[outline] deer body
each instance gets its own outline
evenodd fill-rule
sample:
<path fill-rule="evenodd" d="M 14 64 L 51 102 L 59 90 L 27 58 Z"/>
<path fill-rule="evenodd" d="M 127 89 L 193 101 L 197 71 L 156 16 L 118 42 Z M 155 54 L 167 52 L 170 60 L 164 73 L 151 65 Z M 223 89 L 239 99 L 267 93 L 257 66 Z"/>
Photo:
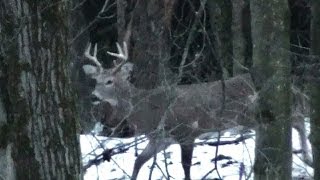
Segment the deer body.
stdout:
<path fill-rule="evenodd" d="M 149 139 L 149 144 L 137 158 L 134 165 L 133 173 L 131 178 L 136 179 L 142 165 L 154 155 L 165 148 L 172 143 L 171 139 L 173 139 L 181 145 L 181 158 L 186 180 L 190 178 L 190 170 L 193 148 L 193 143 L 196 137 L 207 132 L 226 130 L 240 125 L 248 128 L 252 128 L 256 127 L 257 123 L 254 119 L 254 110 L 256 105 L 257 95 L 254 90 L 252 81 L 249 74 L 245 74 L 223 81 L 225 82 L 218 81 L 210 83 L 204 83 L 188 85 L 174 85 L 166 87 L 160 87 L 150 90 L 137 89 L 128 81 L 132 65 L 123 63 L 113 69 L 103 69 L 100 64 L 95 63 L 96 66 L 87 65 L 84 68 L 85 72 L 97 81 L 96 87 L 92 94 L 93 98 L 94 110 L 95 117 L 104 125 L 113 128 L 114 132 L 110 135 L 117 136 L 116 130 L 124 120 L 135 130 L 135 135 L 145 134 Z M 119 54 L 109 53 L 112 55 L 125 60 L 127 59 L 127 50 L 122 50 L 118 44 Z M 95 62 L 96 48 L 93 56 L 89 55 L 89 50 L 85 53 L 88 58 Z"/>
<path fill-rule="evenodd" d="M 116 127 L 122 120 L 126 120 L 131 126 L 136 127 L 136 135 L 146 134 L 150 141 L 144 151 L 140 154 L 135 162 L 132 179 L 136 179 L 139 171 L 143 164 L 158 152 L 164 149 L 174 141 L 167 141 L 168 137 L 172 138 L 181 145 L 182 160 L 183 168 L 185 172 L 186 179 L 190 179 L 190 170 L 194 140 L 201 134 L 208 132 L 225 130 L 240 125 L 252 128 L 256 125 L 252 117 L 253 110 L 249 108 L 253 103 L 249 97 L 254 94 L 252 89 L 251 82 L 247 82 L 249 75 L 236 77 L 225 82 L 225 92 L 223 92 L 221 82 L 204 83 L 193 85 L 185 85 L 168 88 L 162 87 L 152 90 L 140 90 L 130 86 L 119 86 L 116 92 L 124 92 L 117 95 L 117 108 L 114 110 L 106 110 L 113 105 L 104 105 L 110 103 L 102 101 L 96 105 L 99 112 L 103 109 L 107 114 L 97 115 L 96 113 L 95 117 L 101 120 L 104 125 L 111 127 Z M 225 100 L 221 99 L 223 93 L 225 93 Z M 225 105 L 222 108 L 223 101 Z M 241 87 L 237 86 L 241 83 Z"/>

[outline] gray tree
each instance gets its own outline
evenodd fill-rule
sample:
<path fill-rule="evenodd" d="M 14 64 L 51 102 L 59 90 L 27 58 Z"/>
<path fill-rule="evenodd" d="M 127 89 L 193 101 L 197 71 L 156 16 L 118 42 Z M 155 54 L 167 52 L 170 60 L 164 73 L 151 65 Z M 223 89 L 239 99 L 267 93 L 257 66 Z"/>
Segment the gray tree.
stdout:
<path fill-rule="evenodd" d="M 74 96 L 70 85 L 69 72 L 70 65 L 69 42 L 69 17 L 71 10 L 71 3 L 67 1 L 48 0 L 38 1 L 14 0 L 5 0 L 0 2 L 0 129 L 0 179 L 10 180 L 15 179 L 82 179 L 81 172 L 80 150 L 78 134 L 77 115 L 75 107 Z"/>
<path fill-rule="evenodd" d="M 255 85 L 259 93 L 259 109 L 257 115 L 257 120 L 260 124 L 256 136 L 256 155 L 254 169 L 255 179 L 291 179 L 292 154 L 291 137 L 290 98 L 290 77 L 289 40 L 289 17 L 288 2 L 284 0 L 279 1 L 271 0 L 267 1 L 261 0 L 252 0 L 250 5 L 251 9 L 251 17 L 253 53 L 253 76 Z"/>

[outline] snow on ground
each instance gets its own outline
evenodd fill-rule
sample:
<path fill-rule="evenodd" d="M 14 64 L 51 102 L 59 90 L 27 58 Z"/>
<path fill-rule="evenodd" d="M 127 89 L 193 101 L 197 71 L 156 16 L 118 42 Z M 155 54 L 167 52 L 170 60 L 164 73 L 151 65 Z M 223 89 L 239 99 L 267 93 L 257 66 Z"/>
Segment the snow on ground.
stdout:
<path fill-rule="evenodd" d="M 217 162 L 217 168 L 215 168 L 214 160 L 216 152 L 216 147 L 205 145 L 197 145 L 194 150 L 191 171 L 191 175 L 192 179 L 201 179 L 207 174 L 208 174 L 205 179 L 212 179 L 221 177 L 224 180 L 239 180 L 240 168 L 245 166 L 245 172 L 241 179 L 253 179 L 252 168 L 254 160 L 254 147 L 255 145 L 254 136 L 245 141 L 237 144 L 219 146 L 217 153 L 218 155 L 222 155 L 229 158 Z M 112 156 L 110 162 L 106 161 L 97 166 L 91 166 L 86 172 L 84 178 L 86 180 L 93 180 L 97 179 L 101 180 L 122 179 L 129 179 L 132 172 L 135 159 L 135 148 L 130 148 L 127 152 Z M 180 154 L 180 146 L 175 144 L 168 147 L 166 150 L 159 153 L 156 158 L 156 165 L 152 171 L 152 179 L 165 179 L 170 175 L 174 179 L 183 179 L 184 175 L 181 163 Z M 104 148 L 112 148 L 120 144 L 133 142 L 135 138 L 123 139 L 115 138 L 95 137 L 91 135 L 82 135 L 80 138 L 83 160 L 83 164 L 86 165 L 88 161 L 96 156 L 103 151 L 100 144 L 104 144 Z M 302 162 L 298 155 L 293 155 L 293 177 L 309 177 L 313 174 L 313 170 Z M 151 170 L 150 169 L 154 161 L 153 157 L 143 166 L 139 173 L 138 179 L 141 180 L 149 179 Z M 293 129 L 293 146 L 295 149 L 299 149 L 298 133 Z M 220 139 L 220 141 L 233 140 L 239 137 L 239 135 L 224 134 Z M 142 149 L 146 146 L 147 142 L 145 142 L 138 145 L 138 152 L 141 153 Z M 197 139 L 196 142 L 198 144 L 204 141 Z M 211 141 L 217 141 L 217 139 L 211 139 Z M 165 163 L 165 157 L 167 158 Z"/>

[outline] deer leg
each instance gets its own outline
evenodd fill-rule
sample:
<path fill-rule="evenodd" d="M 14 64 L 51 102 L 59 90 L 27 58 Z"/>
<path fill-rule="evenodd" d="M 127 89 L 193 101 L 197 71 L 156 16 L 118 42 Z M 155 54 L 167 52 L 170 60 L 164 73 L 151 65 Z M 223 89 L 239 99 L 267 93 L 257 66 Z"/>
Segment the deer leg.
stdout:
<path fill-rule="evenodd" d="M 190 169 L 192 164 L 192 160 L 193 148 L 193 142 L 191 143 L 180 143 L 181 149 L 181 157 L 182 165 L 184 170 L 185 176 L 185 180 L 189 180 L 191 179 L 190 174 Z"/>
<path fill-rule="evenodd" d="M 136 159 L 134 164 L 134 168 L 131 179 L 134 180 L 136 180 L 139 172 L 144 163 L 146 162 L 152 157 L 162 150 L 163 150 L 171 144 L 172 144 L 172 141 L 168 141 L 165 139 L 163 139 L 149 138 L 149 142 L 145 149 L 144 149 L 140 155 L 138 155 L 137 159 Z"/>

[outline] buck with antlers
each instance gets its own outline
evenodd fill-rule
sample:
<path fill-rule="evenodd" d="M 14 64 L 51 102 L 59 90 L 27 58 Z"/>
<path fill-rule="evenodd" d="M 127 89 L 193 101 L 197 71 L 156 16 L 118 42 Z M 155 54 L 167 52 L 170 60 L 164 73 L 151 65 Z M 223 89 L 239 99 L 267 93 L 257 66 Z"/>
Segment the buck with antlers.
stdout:
<path fill-rule="evenodd" d="M 128 52 L 126 43 L 124 43 L 122 49 L 117 42 L 118 54 L 109 52 L 107 53 L 123 61 L 119 63 L 114 62 L 115 67 L 111 69 L 104 69 L 99 62 L 97 58 L 97 45 L 95 45 L 93 55 L 90 54 L 91 46 L 90 44 L 84 55 L 95 64 L 93 65 L 84 65 L 83 68 L 86 74 L 96 80 L 96 85 L 92 95 L 93 110 L 96 118 L 104 125 L 113 128 L 114 131 L 112 135 L 116 136 L 116 130 L 122 122 L 126 121 L 135 131 L 135 135 L 145 134 L 149 138 L 149 142 L 147 146 L 135 161 L 133 173 L 131 178 L 136 179 L 143 164 L 155 154 L 168 146 L 173 141 L 168 141 L 168 137 L 179 143 L 181 147 L 182 163 L 186 179 L 190 179 L 190 170 L 193 148 L 193 144 L 196 137 L 203 133 L 215 131 L 220 131 L 235 127 L 240 125 L 249 128 L 254 128 L 257 124 L 253 117 L 257 94 L 254 90 L 252 81 L 248 73 L 220 82 L 205 83 L 186 85 L 174 85 L 166 87 L 162 86 L 151 90 L 136 89 L 129 81 L 130 73 L 132 69 L 133 65 L 127 62 L 128 58 Z"/>

